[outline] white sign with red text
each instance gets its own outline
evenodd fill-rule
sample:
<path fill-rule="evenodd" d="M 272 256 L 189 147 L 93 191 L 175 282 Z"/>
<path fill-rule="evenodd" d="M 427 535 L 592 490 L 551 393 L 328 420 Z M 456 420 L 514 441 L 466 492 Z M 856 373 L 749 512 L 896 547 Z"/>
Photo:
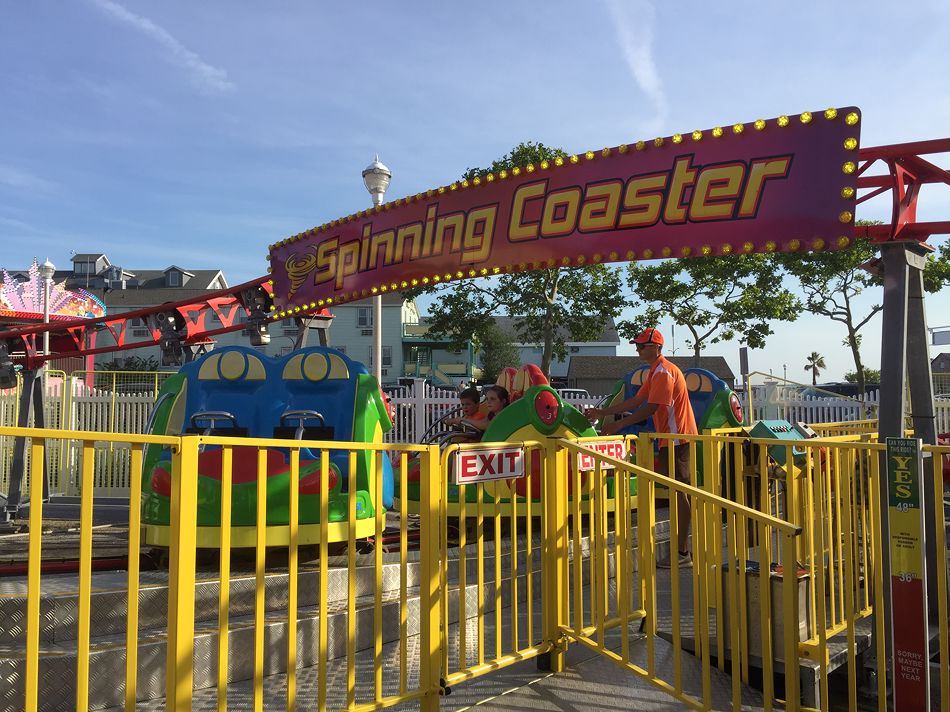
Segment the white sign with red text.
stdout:
<path fill-rule="evenodd" d="M 460 450 L 456 452 L 455 461 L 455 482 L 460 485 L 502 479 L 519 479 L 525 477 L 525 451 L 523 447 L 506 447 L 502 448 L 484 448 Z"/>
<path fill-rule="evenodd" d="M 585 442 L 580 444 L 600 454 L 605 455 L 621 460 L 626 458 L 626 449 L 625 440 L 616 440 L 593 442 Z M 595 457 L 588 454 L 577 454 L 577 467 L 579 471 L 590 470 L 595 468 Z M 605 461 L 601 461 L 601 467 L 603 470 L 614 469 L 614 464 Z"/>

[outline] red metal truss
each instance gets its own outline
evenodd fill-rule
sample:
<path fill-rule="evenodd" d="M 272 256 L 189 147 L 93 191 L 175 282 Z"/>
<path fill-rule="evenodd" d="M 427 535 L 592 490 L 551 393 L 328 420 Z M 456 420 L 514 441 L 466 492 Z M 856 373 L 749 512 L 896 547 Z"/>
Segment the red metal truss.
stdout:
<path fill-rule="evenodd" d="M 950 188 L 950 172 L 921 157 L 930 154 L 950 153 L 950 138 L 899 144 L 860 149 L 857 186 L 860 192 L 857 199 L 858 204 L 891 190 L 892 208 L 891 224 L 886 224 L 854 227 L 856 236 L 869 238 L 876 242 L 904 240 L 926 241 L 931 235 L 950 234 L 950 221 L 917 222 L 917 203 L 921 187 L 926 184 L 943 184 Z M 872 165 L 876 170 L 883 166 L 887 173 L 871 173 Z"/>
<path fill-rule="evenodd" d="M 241 314 L 250 315 L 254 306 L 251 302 L 255 299 L 266 301 L 265 310 L 269 309 L 271 289 L 268 277 L 262 277 L 236 286 L 211 292 L 201 298 L 169 303 L 99 318 L 71 320 L 56 319 L 55 323 L 18 326 L 0 333 L 0 341 L 7 341 L 8 351 L 16 361 L 22 361 L 27 368 L 35 368 L 48 360 L 71 356 L 107 353 L 159 345 L 168 336 L 161 328 L 162 320 L 172 320 L 175 332 L 182 344 L 195 344 L 208 341 L 211 337 L 245 328 L 248 326 L 237 318 Z M 132 319 L 142 319 L 149 333 L 149 338 L 132 341 L 127 340 Z M 106 331 L 116 343 L 99 347 L 95 347 L 96 335 Z M 52 339 L 52 354 L 42 355 L 42 334 L 50 332 Z M 206 323 L 210 314 L 215 315 L 222 326 L 213 328 Z M 330 316 L 325 309 L 318 314 Z"/>

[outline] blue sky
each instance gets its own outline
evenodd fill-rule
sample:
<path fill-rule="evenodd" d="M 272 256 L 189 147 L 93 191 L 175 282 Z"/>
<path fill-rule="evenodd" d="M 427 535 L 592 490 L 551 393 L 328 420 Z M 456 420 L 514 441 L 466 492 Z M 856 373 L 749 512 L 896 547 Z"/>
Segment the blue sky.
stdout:
<path fill-rule="evenodd" d="M 269 243 L 369 205 L 359 174 L 377 152 L 394 173 L 389 199 L 453 181 L 469 166 L 485 165 L 525 139 L 577 151 L 732 122 L 851 104 L 863 108 L 862 145 L 869 146 L 950 136 L 950 5 L 942 0 L 901 3 L 670 3 L 614 0 L 453 3 L 356 3 L 99 0 L 0 2 L 0 230 L 5 268 L 25 267 L 34 256 L 66 266 L 71 251 L 102 251 L 122 267 L 221 267 L 232 284 L 264 274 Z M 778 327 L 766 350 L 751 352 L 752 367 L 805 380 L 804 357 L 814 349 L 825 355 L 831 380 L 852 368 L 840 327 L 814 316 Z M 950 219 L 950 189 L 923 193 L 918 219 Z M 931 326 L 950 325 L 950 288 L 927 302 Z M 879 366 L 880 323 L 877 319 L 865 334 L 865 364 Z M 859 207 L 858 218 L 888 218 L 889 205 L 879 202 Z M 710 348 L 739 368 L 736 343 Z M 684 328 L 675 347 L 685 353 Z"/>

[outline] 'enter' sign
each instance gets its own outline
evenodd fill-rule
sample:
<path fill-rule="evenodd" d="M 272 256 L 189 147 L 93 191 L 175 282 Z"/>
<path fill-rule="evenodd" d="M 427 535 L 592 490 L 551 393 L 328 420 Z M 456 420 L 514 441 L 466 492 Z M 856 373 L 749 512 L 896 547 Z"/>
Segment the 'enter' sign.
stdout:
<path fill-rule="evenodd" d="M 621 460 L 626 459 L 626 449 L 624 440 L 611 440 L 609 441 L 590 442 L 580 443 L 585 447 L 589 448 L 601 454 L 606 455 Z M 595 468 L 595 457 L 586 453 L 577 455 L 577 467 L 579 471 L 590 470 Z M 601 461 L 601 469 L 615 469 L 612 463 Z"/>

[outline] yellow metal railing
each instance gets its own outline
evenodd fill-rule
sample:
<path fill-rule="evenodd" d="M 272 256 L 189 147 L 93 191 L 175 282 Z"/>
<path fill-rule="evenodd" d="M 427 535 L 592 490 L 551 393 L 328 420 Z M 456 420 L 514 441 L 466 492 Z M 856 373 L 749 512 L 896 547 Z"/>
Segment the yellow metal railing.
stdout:
<path fill-rule="evenodd" d="M 93 439 L 125 443 L 130 449 L 134 465 L 140 468 L 145 447 L 149 444 L 176 446 L 179 439 L 167 437 L 121 436 L 99 434 L 83 437 L 50 429 L 0 428 L 0 435 L 7 437 L 29 437 L 30 462 L 29 495 L 29 537 L 27 546 L 28 564 L 25 625 L 23 709 L 34 711 L 40 709 L 38 701 L 47 697 L 40 689 L 41 629 L 46 624 L 40 619 L 42 554 L 44 530 L 42 465 L 48 450 L 54 450 L 65 437 L 81 441 L 83 450 L 88 452 L 93 446 Z M 81 493 L 79 530 L 76 537 L 78 553 L 76 641 L 75 709 L 89 709 L 89 690 L 93 540 L 93 490 L 85 487 Z M 128 591 L 135 594 L 129 596 L 125 619 L 127 660 L 124 679 L 126 710 L 134 710 L 136 685 L 139 570 L 139 538 L 140 514 L 137 507 L 132 507 L 129 514 L 128 561 Z M 86 457 L 82 477 L 91 477 L 92 458 Z M 140 490 L 137 484 L 132 488 L 136 503 Z"/>
<path fill-rule="evenodd" d="M 545 590 L 542 581 L 548 573 L 541 545 L 553 521 L 544 501 L 532 503 L 525 495 L 549 478 L 544 445 L 537 442 L 522 442 L 526 470 L 520 494 L 515 483 L 503 480 L 462 484 L 453 487 L 452 501 L 457 501 L 457 518 L 451 517 L 454 531 L 449 530 L 449 516 L 441 516 L 443 550 L 441 560 L 449 563 L 441 568 L 443 677 L 446 685 L 454 685 L 548 652 L 553 646 L 543 633 L 542 605 L 537 604 L 537 595 Z M 454 460 L 457 454 L 492 447 L 489 443 L 453 444 L 443 451 L 441 461 L 442 503 L 449 501 L 448 487 L 454 482 Z M 540 530 L 536 530 L 535 518 L 540 516 Z M 456 610 L 458 615 L 450 619 L 448 615 Z"/>
<path fill-rule="evenodd" d="M 283 707 L 297 709 L 302 665 L 315 666 L 313 699 L 319 709 L 371 710 L 416 701 L 423 710 L 436 710 L 444 688 L 533 657 L 545 655 L 548 669 L 562 670 L 568 642 L 586 645 L 699 710 L 713 707 L 711 667 L 732 671 L 731 706 L 738 709 L 752 670 L 759 667 L 766 709 L 785 700 L 786 710 L 799 706 L 798 674 L 775 675 L 807 661 L 818 664 L 821 680 L 816 708 L 830 708 L 831 640 L 843 643 L 849 706 L 857 707 L 860 651 L 871 644 L 878 657 L 879 710 L 886 710 L 887 679 L 881 562 L 879 445 L 858 434 L 807 441 L 754 440 L 734 431 L 688 437 L 691 483 L 677 482 L 655 472 L 654 435 L 625 440 L 636 449 L 637 464 L 598 454 L 589 445 L 604 438 L 523 443 L 527 471 L 520 494 L 506 481 L 457 486 L 457 514 L 447 515 L 454 453 L 492 444 L 454 446 L 441 455 L 435 446 L 366 444 L 195 436 L 165 437 L 0 428 L 0 437 L 29 437 L 31 507 L 24 609 L 22 710 L 36 712 L 50 693 L 40 669 L 49 661 L 40 613 L 46 575 L 40 564 L 47 530 L 42 498 L 42 462 L 66 441 L 79 452 L 80 520 L 75 537 L 78 561 L 73 590 L 78 592 L 73 695 L 76 709 L 88 709 L 95 635 L 94 596 L 102 590 L 93 572 L 94 449 L 120 446 L 129 453 L 131 494 L 124 621 L 117 636 L 125 646 L 119 705 L 133 711 L 145 693 L 138 677 L 140 636 L 156 638 L 143 627 L 139 568 L 141 472 L 146 445 L 170 447 L 173 479 L 168 546 L 168 578 L 166 710 L 190 710 L 194 699 L 196 633 L 211 631 L 218 661 L 245 655 L 252 673 L 254 711 L 264 708 L 265 680 L 281 662 Z M 353 473 L 360 453 L 370 453 L 375 473 L 390 459 L 403 474 L 418 459 L 418 493 L 410 501 L 408 476 L 398 478 L 393 509 L 358 518 L 356 486 L 346 482 L 346 517 L 331 523 L 328 492 L 330 454 L 344 452 Z M 930 533 L 937 545 L 939 709 L 950 712 L 950 645 L 945 532 L 942 526 Z M 222 449 L 220 527 L 198 527 L 199 454 L 206 448 Z M 267 526 L 267 449 L 279 448 L 289 457 L 288 525 Z M 231 527 L 235 458 L 247 456 L 250 447 L 256 468 L 256 525 Z M 320 459 L 319 525 L 300 525 L 300 457 L 305 448 Z M 950 447 L 927 447 L 928 473 L 936 501 L 943 498 L 942 467 Z M 692 565 L 680 564 L 675 552 L 684 506 L 690 514 Z M 220 664 L 211 674 L 219 711 L 228 707 L 229 665 Z M 217 584 L 215 608 L 198 620 L 195 591 L 203 581 Z M 656 566 L 664 550 L 661 507 L 669 514 L 670 569 Z M 701 670 L 698 687 L 688 683 L 684 649 L 696 656 Z M 216 572 L 198 566 L 200 547 L 219 549 Z M 275 621 L 286 630 L 279 654 L 267 647 Z M 252 556 L 251 572 L 232 571 L 232 553 Z M 659 664 L 661 639 L 672 645 L 671 665 Z M 238 590 L 253 592 L 246 611 L 235 609 Z M 297 634 L 303 620 L 314 620 L 312 637 Z M 861 621 L 877 629 L 873 642 L 865 642 Z M 372 500 L 382 501 L 382 478 L 374 478 Z M 579 453 L 593 458 L 593 469 L 580 470 Z M 359 540 L 374 541 L 372 553 L 360 554 Z M 418 635 L 418 655 L 411 654 L 407 641 Z M 249 627 L 250 645 L 233 643 Z M 318 565 L 302 564 L 304 547 Z M 279 563 L 270 560 L 275 546 L 283 553 Z M 668 504 L 656 496 L 660 488 L 670 493 Z M 673 453 L 661 450 L 671 472 Z M 418 562 L 408 550 L 418 541 Z M 638 624 L 647 636 L 637 643 Z"/>
<path fill-rule="evenodd" d="M 592 501 L 586 523 L 593 540 L 589 566 L 578 565 L 575 555 L 571 581 L 570 609 L 560 625 L 565 637 L 594 649 L 696 709 L 712 709 L 713 703 L 711 684 L 711 652 L 717 647 L 720 667 L 728 654 L 733 662 L 734 679 L 732 709 L 743 709 L 736 660 L 743 660 L 743 678 L 746 682 L 750 647 L 758 642 L 757 655 L 763 667 L 763 694 L 767 710 L 778 700 L 772 686 L 774 658 L 797 661 L 798 628 L 796 576 L 783 575 L 781 589 L 784 636 L 772 636 L 772 575 L 759 576 L 761 636 L 755 641 L 736 593 L 750 590 L 754 584 L 746 566 L 752 560 L 746 538 L 753 534 L 763 543 L 759 553 L 764 569 L 774 558 L 783 563 L 784 571 L 795 571 L 796 538 L 801 532 L 800 527 L 689 484 L 679 482 L 653 471 L 653 449 L 643 447 L 642 439 L 638 443 L 638 465 L 598 454 L 581 443 L 560 440 L 564 458 L 584 454 L 595 457 L 595 468 L 587 476 L 586 491 Z M 678 495 L 669 498 L 670 574 L 658 567 L 657 511 L 654 494 L 659 483 Z M 692 512 L 694 576 L 685 577 L 687 567 L 675 553 L 681 495 Z M 684 678 L 683 649 L 686 638 L 692 638 L 693 651 L 702 665 L 698 689 L 688 687 Z M 612 467 L 619 499 L 611 530 L 605 507 L 607 499 L 606 470 Z M 799 708 L 799 676 L 786 674 L 784 694 L 788 711 Z M 646 644 L 646 663 L 634 659 L 632 623 L 641 622 Z M 661 635 L 672 643 L 672 669 L 659 667 L 656 645 Z M 637 544 L 635 549 L 629 520 L 631 478 L 636 476 Z M 718 539 L 707 537 L 707 522 L 725 522 Z M 614 629 L 620 636 L 619 652 L 606 644 L 607 634 Z M 578 507 L 573 513 L 575 531 L 584 526 L 584 516 Z M 728 589 L 725 605 L 716 606 L 721 600 L 716 591 Z M 574 487 L 582 486 L 582 472 L 574 472 Z M 691 445 L 691 460 L 695 472 L 696 450 Z M 723 632 L 723 614 L 730 624 Z M 615 585 L 612 595 L 609 584 L 612 579 Z"/>
<path fill-rule="evenodd" d="M 876 435 L 878 430 L 878 419 L 818 423 L 812 423 L 808 425 L 816 432 L 819 437 L 831 437 L 845 435 L 868 434 L 872 434 Z"/>
<path fill-rule="evenodd" d="M 406 465 L 410 446 L 191 436 L 182 438 L 173 494 L 171 526 L 168 667 L 166 700 L 167 710 L 191 710 L 193 680 L 195 553 L 197 545 L 194 503 L 198 485 L 196 471 L 197 453 L 201 447 L 219 446 L 223 449 L 219 579 L 218 660 L 228 660 L 228 609 L 231 539 L 229 496 L 235 447 L 258 447 L 254 575 L 253 710 L 263 710 L 264 679 L 267 668 L 265 637 L 268 603 L 265 599 L 268 542 L 277 542 L 287 549 L 286 627 L 286 710 L 297 709 L 297 622 L 301 612 L 298 604 L 299 582 L 299 481 L 301 449 L 307 448 L 320 458 L 320 516 L 317 630 L 317 709 L 373 710 L 415 700 L 424 711 L 438 709 L 441 665 L 440 630 L 439 462 L 437 446 L 414 447 L 420 460 L 418 600 L 418 632 L 421 647 L 415 670 L 405 644 L 409 611 L 408 559 L 406 555 L 408 511 L 388 512 L 399 515 L 400 577 L 398 615 L 400 623 L 399 652 L 395 671 L 390 658 L 385 672 L 398 678 L 397 692 L 387 694 L 384 676 L 384 638 L 383 537 L 388 513 L 379 506 L 374 507 L 371 532 L 376 545 L 369 561 L 358 553 L 357 487 L 354 475 L 347 483 L 347 518 L 343 525 L 345 552 L 345 589 L 345 684 L 342 689 L 329 686 L 330 615 L 329 544 L 340 524 L 329 522 L 329 456 L 332 451 L 347 451 L 350 472 L 355 474 L 357 453 L 371 451 L 377 473 L 383 470 L 383 458 L 394 456 Z M 289 525 L 267 526 L 267 448 L 288 448 L 291 466 L 289 487 Z M 371 654 L 373 675 L 357 675 L 357 600 L 372 619 Z M 217 710 L 227 708 L 227 666 L 217 667 Z M 374 503 L 383 501 L 382 477 L 374 477 Z M 364 596 L 372 596 L 372 606 L 366 606 Z M 364 586 L 370 568 L 372 585 Z"/>
<path fill-rule="evenodd" d="M 881 533 L 880 456 L 885 447 L 860 424 L 848 434 L 848 424 L 837 424 L 838 436 L 806 440 L 772 440 L 746 437 L 739 429 L 698 436 L 680 436 L 703 454 L 691 456 L 697 487 L 801 528 L 803 533 L 795 539 L 795 563 L 802 575 L 799 583 L 802 617 L 799 658 L 818 664 L 820 678 L 815 706 L 829 710 L 833 649 L 837 651 L 835 667 L 842 666 L 836 678 L 843 681 L 850 709 L 857 708 L 863 650 L 877 653 L 878 707 L 886 710 L 888 670 L 884 642 L 891 632 L 883 629 L 883 594 L 884 580 Z M 935 539 L 938 553 L 935 572 L 940 620 L 935 622 L 940 662 L 940 710 L 950 712 L 950 680 L 946 671 L 950 658 L 947 624 L 947 551 L 941 506 L 944 500 L 943 463 L 950 454 L 950 447 L 924 446 L 938 516 L 936 529 L 925 536 Z M 779 540 L 773 531 L 768 541 L 761 531 L 747 530 L 737 534 L 742 545 L 759 561 L 770 548 L 773 563 L 783 563 L 773 555 Z M 643 434 L 638 441 L 644 465 L 650 465 L 652 442 L 665 436 Z M 711 550 L 717 551 L 721 528 L 708 519 L 701 535 L 718 542 Z M 717 660 L 724 660 L 722 617 L 716 616 Z M 746 588 L 737 589 L 741 609 L 750 606 Z M 748 662 L 743 657 L 739 665 L 741 679 L 747 680 Z M 676 522 L 676 498 L 670 498 L 670 522 Z M 723 610 L 724 597 L 711 605 L 715 612 Z M 693 537 L 701 532 L 694 522 Z M 740 636 L 748 635 L 740 624 Z M 659 479 L 657 489 L 667 483 Z"/>
<path fill-rule="evenodd" d="M 405 510 L 388 514 L 399 518 L 398 559 L 385 561 L 383 541 L 388 513 L 377 506 L 370 520 L 358 519 L 356 482 L 347 483 L 346 522 L 328 521 L 329 452 L 344 450 L 355 474 L 357 453 L 371 452 L 377 472 L 390 456 L 406 464 L 410 446 L 185 436 L 169 437 L 76 433 L 45 429 L 0 428 L 0 436 L 28 436 L 31 459 L 28 572 L 24 593 L 23 686 L 18 708 L 33 712 L 43 709 L 53 690 L 42 688 L 53 681 L 40 670 L 61 653 L 47 650 L 40 613 L 41 598 L 49 587 L 61 588 L 67 575 L 77 590 L 76 654 L 73 683 L 56 682 L 57 690 L 68 687 L 78 710 L 89 709 L 93 650 L 102 651 L 93 622 L 94 596 L 116 580 L 97 584 L 93 572 L 93 487 L 81 486 L 80 523 L 70 536 L 78 553 L 77 574 L 42 574 L 43 541 L 51 535 L 44 517 L 41 473 L 46 452 L 65 440 L 78 443 L 84 454 L 80 485 L 93 478 L 92 448 L 103 443 L 127 447 L 135 473 L 141 471 L 145 448 L 150 445 L 170 447 L 172 473 L 166 638 L 166 710 L 192 709 L 197 622 L 196 584 L 210 580 L 197 566 L 199 544 L 207 545 L 208 532 L 197 524 L 199 451 L 210 446 L 222 448 L 221 526 L 214 528 L 214 546 L 220 550 L 214 644 L 218 660 L 226 661 L 240 655 L 252 660 L 253 710 L 263 709 L 264 675 L 274 671 L 273 655 L 286 659 L 285 708 L 297 709 L 298 623 L 305 616 L 316 616 L 317 703 L 320 709 L 371 710 L 417 700 L 423 710 L 437 710 L 442 666 L 439 516 L 440 469 L 438 447 L 412 447 L 420 461 L 419 564 L 413 564 L 407 554 L 410 518 Z M 128 601 L 123 624 L 124 679 L 109 680 L 118 704 L 132 712 L 141 699 L 138 648 L 156 639 L 155 628 L 141 633 L 140 601 L 153 599 L 139 573 L 141 476 L 132 477 L 126 588 L 118 593 Z M 230 566 L 237 532 L 230 526 L 235 446 L 257 448 L 257 522 L 252 534 L 253 574 L 233 573 Z M 303 447 L 321 455 L 319 567 L 307 569 L 308 581 L 316 577 L 318 591 L 306 590 L 307 609 L 301 607 L 299 498 L 300 454 Z M 289 524 L 267 527 L 267 448 L 281 447 L 290 456 Z M 232 592 L 237 582 L 245 591 L 248 580 L 253 581 L 253 644 L 234 650 L 228 642 L 247 625 L 233 622 Z M 373 618 L 369 647 L 360 654 L 371 658 L 372 676 L 356 675 L 357 645 L 365 646 L 356 629 L 357 604 Z M 381 584 L 385 565 L 401 567 L 398 591 L 399 643 L 387 624 L 393 602 Z M 344 567 L 333 578 L 342 598 L 338 606 L 328 605 L 330 542 L 341 538 L 346 550 Z M 264 646 L 275 616 L 283 616 L 286 633 L 283 655 Z M 226 710 L 229 664 L 219 664 L 214 673 L 218 710 Z M 346 667 L 344 688 L 328 683 L 331 644 Z M 339 656 L 339 632 L 330 629 L 329 618 L 339 609 L 345 613 L 345 654 Z M 279 542 L 287 557 L 277 572 L 267 565 L 268 543 Z M 370 556 L 358 554 L 357 531 L 368 531 L 377 545 Z M 420 655 L 410 655 L 405 644 L 409 624 L 422 643 Z M 375 502 L 382 501 L 382 478 L 376 477 L 373 485 Z M 400 652 L 387 658 L 384 680 L 384 648 L 400 645 Z M 286 574 L 284 585 L 274 584 L 273 573 Z M 394 673 L 400 681 L 394 689 L 388 676 Z M 150 626 L 154 626 L 156 611 L 150 611 Z M 57 583 L 47 583 L 47 576 L 59 577 Z"/>

